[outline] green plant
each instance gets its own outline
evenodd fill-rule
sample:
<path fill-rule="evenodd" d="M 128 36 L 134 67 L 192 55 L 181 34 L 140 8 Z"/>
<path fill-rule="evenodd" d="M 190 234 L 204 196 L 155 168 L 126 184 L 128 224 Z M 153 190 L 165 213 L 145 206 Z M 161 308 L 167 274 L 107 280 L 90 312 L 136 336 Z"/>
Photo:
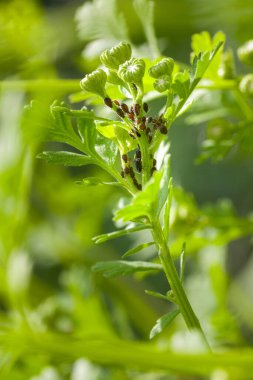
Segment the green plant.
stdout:
<path fill-rule="evenodd" d="M 172 124 L 182 112 L 195 88 L 216 56 L 224 41 L 213 41 L 213 49 L 200 52 L 192 57 L 191 67 L 181 72 L 172 58 L 164 58 L 153 63 L 148 60 L 131 58 L 131 46 L 125 42 L 101 54 L 101 61 L 117 83 L 113 85 L 107 82 L 107 75 L 105 69 L 99 69 L 88 75 L 81 81 L 81 88 L 102 98 L 106 106 L 113 111 L 112 118 L 101 118 L 85 107 L 79 111 L 72 110 L 62 104 L 52 106 L 52 112 L 55 123 L 49 134 L 50 139 L 67 143 L 82 153 L 66 151 L 52 152 L 44 152 L 38 156 L 52 163 L 61 163 L 68 166 L 97 165 L 113 177 L 114 181 L 106 184 L 120 187 L 128 192 L 131 196 L 129 203 L 115 212 L 115 219 L 125 222 L 125 228 L 117 232 L 95 237 L 93 241 L 97 244 L 113 238 L 145 229 L 150 230 L 154 241 L 143 243 L 124 253 L 123 258 L 128 257 L 152 245 L 156 246 L 160 263 L 119 261 L 100 263 L 94 266 L 94 271 L 104 271 L 106 276 L 112 276 L 140 271 L 163 270 L 171 287 L 164 295 L 148 292 L 152 296 L 161 297 L 175 304 L 176 308 L 158 322 L 159 328 L 152 329 L 151 338 L 167 326 L 180 312 L 188 328 L 198 330 L 207 343 L 204 333 L 187 297 L 183 285 L 184 260 L 183 249 L 180 274 L 178 274 L 168 246 L 170 210 L 172 197 L 172 183 L 169 166 L 169 145 L 167 134 Z M 145 99 L 153 85 L 157 93 L 166 92 L 166 104 L 157 116 L 149 116 L 149 106 Z M 87 178 L 85 182 L 93 185 L 101 183 L 100 178 Z M 118 91 L 118 82 L 122 98 L 112 99 L 110 94 Z M 77 134 L 71 122 L 74 117 L 77 124 Z M 113 113 L 119 120 L 113 118 Z"/>
<path fill-rule="evenodd" d="M 224 47 L 226 38 L 220 31 L 213 38 L 206 32 L 192 36 L 191 63 L 186 65 L 161 55 L 153 26 L 153 0 L 135 0 L 132 4 L 142 24 L 147 43 L 141 46 L 119 41 L 131 41 L 125 12 L 119 12 L 117 0 L 104 1 L 95 0 L 86 3 L 78 13 L 78 24 L 83 26 L 82 35 L 89 46 L 108 48 L 101 55 L 101 66 L 81 79 L 81 92 L 70 95 L 66 102 L 56 101 L 48 110 L 51 100 L 79 90 L 79 80 L 50 79 L 18 80 L 27 76 L 34 63 L 29 59 L 26 71 L 1 84 L 1 119 L 5 127 L 1 133 L 0 153 L 2 158 L 0 196 L 3 206 L 0 211 L 2 221 L 0 251 L 3 264 L 0 268 L 1 280 L 1 299 L 0 370 L 1 378 L 20 380 L 31 378 L 80 379 L 79 368 L 88 370 L 82 377 L 101 379 L 172 379 L 191 374 L 206 379 L 250 379 L 253 368 L 251 343 L 252 317 L 253 313 L 250 301 L 250 264 L 240 272 L 240 276 L 231 278 L 227 268 L 226 245 L 241 237 L 250 236 L 253 230 L 252 216 L 238 216 L 230 200 L 221 199 L 215 204 L 202 204 L 178 185 L 176 176 L 189 174 L 175 168 L 175 162 L 188 159 L 184 149 L 190 135 L 199 132 L 199 163 L 209 158 L 226 164 L 243 153 L 252 154 L 252 73 L 238 74 L 233 51 Z M 116 231 L 93 237 L 102 227 L 113 199 Z M 244 64 L 251 65 L 252 54 L 250 41 L 239 49 L 238 56 Z M 45 138 L 49 143 L 38 157 L 69 168 L 55 167 L 35 159 L 38 143 Z M 206 166 L 197 166 L 207 172 L 202 182 L 211 187 L 213 179 Z M 22 112 L 23 103 L 30 96 L 36 100 Z M 180 129 L 184 132 L 178 140 L 172 135 Z M 69 105 L 85 101 L 85 107 Z M 8 140 L 11 129 L 17 138 Z M 8 101 L 16 112 L 9 112 Z M 2 146 L 12 147 L 6 154 Z M 10 24 L 8 16 L 5 23 L 7 30 Z M 236 176 L 233 171 L 231 176 L 236 185 Z M 83 66 L 89 69 L 88 57 Z M 195 125 L 188 129 L 184 122 Z M 122 279 L 114 278 L 121 275 L 130 277 Z M 118 251 L 123 257 L 116 261 Z M 88 364 L 81 357 L 93 362 Z"/>

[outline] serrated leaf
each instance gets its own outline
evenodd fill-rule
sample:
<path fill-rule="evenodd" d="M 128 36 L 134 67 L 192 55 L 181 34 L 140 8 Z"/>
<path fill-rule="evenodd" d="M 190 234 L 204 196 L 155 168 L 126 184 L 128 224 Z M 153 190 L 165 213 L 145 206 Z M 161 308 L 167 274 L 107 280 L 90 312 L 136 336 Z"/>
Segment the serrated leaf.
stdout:
<path fill-rule="evenodd" d="M 72 123 L 70 110 L 66 107 L 62 105 L 60 105 L 58 101 L 55 101 L 50 108 L 51 113 L 53 122 L 51 124 L 48 129 L 48 133 L 47 137 L 52 141 L 54 141 L 66 143 L 82 151 L 83 151 L 83 145 L 80 140 L 79 136 L 75 132 Z"/>
<path fill-rule="evenodd" d="M 90 157 L 84 155 L 71 152 L 63 151 L 46 151 L 37 155 L 37 158 L 46 160 L 48 163 L 55 164 L 61 164 L 65 166 L 82 166 L 86 165 L 95 164 L 95 161 Z"/>
<path fill-rule="evenodd" d="M 180 312 L 180 310 L 174 310 L 164 315 L 156 321 L 156 323 L 150 332 L 149 338 L 152 339 L 157 335 L 161 333 L 164 329 L 170 325 L 171 323 L 176 317 Z"/>
<path fill-rule="evenodd" d="M 201 52 L 212 51 L 216 47 L 218 43 L 222 42 L 224 45 L 226 38 L 224 34 L 225 33 L 218 31 L 212 39 L 209 33 L 205 31 L 197 34 L 193 34 L 191 44 L 193 52 L 197 57 Z M 220 79 L 218 72 L 221 62 L 222 49 L 218 49 L 220 51 L 215 53 L 215 58 L 210 55 L 210 59 L 212 59 L 212 64 L 208 68 L 205 74 L 205 78 L 209 78 L 212 80 Z"/>
<path fill-rule="evenodd" d="M 162 270 L 162 266 L 160 264 L 156 264 L 147 262 L 139 261 L 127 261 L 119 260 L 115 261 L 99 262 L 92 267 L 93 272 L 105 272 L 102 274 L 106 277 L 113 277 L 121 275 L 128 275 L 137 272 L 150 271 L 154 271 L 152 270 L 158 271 Z"/>
<path fill-rule="evenodd" d="M 190 89 L 190 76 L 188 71 L 186 69 L 184 72 L 180 72 L 176 73 L 174 77 L 172 86 L 173 90 L 177 93 L 180 98 L 184 99 L 188 96 Z"/>
<path fill-rule="evenodd" d="M 128 251 L 123 254 L 122 258 L 125 258 L 130 256 L 150 246 L 155 244 L 155 242 L 151 241 L 153 242 L 149 242 L 147 243 L 141 244 L 133 248 L 128 250 Z"/>
<path fill-rule="evenodd" d="M 117 2 L 114 0 L 107 0 L 105 5 L 104 0 L 95 0 L 92 2 L 88 2 L 77 9 L 76 17 L 78 32 L 81 39 L 87 41 L 95 41 L 96 45 L 99 45 L 99 51 L 94 47 L 92 50 L 93 56 L 95 56 L 94 51 L 98 56 L 104 48 L 111 48 L 111 46 L 119 41 L 129 40 L 125 19 L 123 15 L 119 10 L 117 6 Z"/>
<path fill-rule="evenodd" d="M 130 234 L 136 232 L 147 229 L 149 229 L 152 227 L 149 225 L 141 225 L 134 227 L 125 229 L 123 230 L 111 232 L 106 234 L 102 234 L 94 237 L 91 239 L 96 243 L 94 244 L 99 244 L 107 241 L 113 239 Z"/>
<path fill-rule="evenodd" d="M 96 154 L 95 148 L 96 138 L 97 134 L 96 127 L 94 120 L 87 119 L 83 118 L 77 118 L 77 128 L 86 152 L 88 152 L 92 154 Z"/>

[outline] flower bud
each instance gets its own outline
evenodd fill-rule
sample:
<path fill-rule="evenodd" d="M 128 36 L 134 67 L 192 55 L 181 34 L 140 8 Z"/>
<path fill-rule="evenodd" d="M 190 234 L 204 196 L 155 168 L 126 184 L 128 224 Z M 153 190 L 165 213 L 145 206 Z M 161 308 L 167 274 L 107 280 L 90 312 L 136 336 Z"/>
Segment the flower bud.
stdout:
<path fill-rule="evenodd" d="M 156 91 L 160 92 L 161 93 L 169 89 L 170 87 L 170 77 L 167 75 L 165 75 L 157 79 L 156 80 L 153 85 Z"/>
<path fill-rule="evenodd" d="M 87 75 L 81 80 L 80 85 L 82 89 L 89 92 L 94 93 L 104 98 L 106 97 L 105 86 L 107 78 L 107 76 L 105 72 L 101 69 L 98 69 Z"/>
<path fill-rule="evenodd" d="M 249 74 L 245 76 L 244 76 L 241 81 L 240 80 L 239 87 L 240 91 L 248 95 L 249 96 L 253 96 L 253 74 Z"/>
<path fill-rule="evenodd" d="M 253 40 L 250 40 L 248 41 L 237 49 L 237 53 L 239 58 L 244 64 L 253 65 Z"/>
<path fill-rule="evenodd" d="M 131 59 L 124 63 L 125 64 L 120 65 L 118 73 L 119 77 L 124 81 L 128 83 L 137 83 L 141 81 L 144 75 L 145 71 L 145 63 L 142 59 L 138 59 L 132 58 Z"/>
<path fill-rule="evenodd" d="M 222 54 L 220 67 L 219 68 L 218 73 L 221 78 L 226 79 L 231 79 L 235 78 L 236 74 L 235 69 L 234 58 L 232 50 L 228 50 Z"/>
<path fill-rule="evenodd" d="M 110 69 L 114 70 L 118 70 L 119 66 L 131 58 L 131 56 L 132 52 L 130 44 L 126 42 L 121 42 L 121 43 L 114 47 L 106 50 L 101 54 L 100 59 L 103 65 Z"/>
<path fill-rule="evenodd" d="M 171 76 L 174 66 L 174 60 L 171 58 L 163 58 L 162 60 L 155 65 L 149 68 L 149 75 L 154 78 L 159 78 L 165 75 Z"/>

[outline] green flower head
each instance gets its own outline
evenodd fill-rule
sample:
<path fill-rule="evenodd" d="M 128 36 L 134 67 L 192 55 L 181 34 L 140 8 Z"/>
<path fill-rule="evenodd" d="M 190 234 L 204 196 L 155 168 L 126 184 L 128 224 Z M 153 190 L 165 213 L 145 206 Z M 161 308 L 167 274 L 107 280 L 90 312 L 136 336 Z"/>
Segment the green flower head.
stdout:
<path fill-rule="evenodd" d="M 237 53 L 240 60 L 244 63 L 252 66 L 253 64 L 253 40 L 250 40 L 248 41 L 240 47 L 238 48 Z"/>
<path fill-rule="evenodd" d="M 126 42 L 121 42 L 121 43 L 114 47 L 106 50 L 101 54 L 100 59 L 103 65 L 108 68 L 112 70 L 118 70 L 119 66 L 131 58 L 132 51 L 131 48 L 130 44 Z"/>
<path fill-rule="evenodd" d="M 145 63 L 142 59 L 138 59 L 132 58 L 131 59 L 124 63 L 125 64 L 120 65 L 118 73 L 119 77 L 124 81 L 128 83 L 137 83 L 141 82 L 145 72 Z"/>
<path fill-rule="evenodd" d="M 170 80 L 170 76 L 166 75 L 163 76 L 157 79 L 156 80 L 153 85 L 156 91 L 160 92 L 161 93 L 169 89 L 171 81 Z"/>
<path fill-rule="evenodd" d="M 88 92 L 94 93 L 104 98 L 106 97 L 105 85 L 107 80 L 107 76 L 105 72 L 101 69 L 98 69 L 87 75 L 81 80 L 80 85 L 82 89 Z"/>
<path fill-rule="evenodd" d="M 253 95 L 253 74 L 249 74 L 245 76 L 244 76 L 240 82 L 239 87 L 240 91 L 252 97 Z"/>
<path fill-rule="evenodd" d="M 159 78 L 165 75 L 171 76 L 174 66 L 174 60 L 171 58 L 163 58 L 162 60 L 155 65 L 149 68 L 149 75 L 154 78 Z"/>

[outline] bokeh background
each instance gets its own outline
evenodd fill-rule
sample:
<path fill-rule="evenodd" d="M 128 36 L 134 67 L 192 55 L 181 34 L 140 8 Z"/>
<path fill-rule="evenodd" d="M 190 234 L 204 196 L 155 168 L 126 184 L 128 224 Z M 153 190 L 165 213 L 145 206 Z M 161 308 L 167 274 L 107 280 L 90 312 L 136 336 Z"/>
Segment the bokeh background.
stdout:
<path fill-rule="evenodd" d="M 97 67 L 101 51 L 124 39 L 131 40 L 139 54 L 149 55 L 144 32 L 131 0 L 61 1 L 12 0 L 0 2 L 0 261 L 0 320 L 3 331 L 21 331 L 26 335 L 27 329 L 58 332 L 63 334 L 119 336 L 125 339 L 146 339 L 156 319 L 166 310 L 168 304 L 145 295 L 144 289 L 166 289 L 166 280 L 158 276 L 126 278 L 107 280 L 100 275 L 91 273 L 91 266 L 99 260 L 119 258 L 121 253 L 143 239 L 143 235 L 109 242 L 102 246 L 95 246 L 90 239 L 95 235 L 113 230 L 112 213 L 122 194 L 104 186 L 82 187 L 75 184 L 86 176 L 97 175 L 94 168 L 71 169 L 47 164 L 35 158 L 38 153 L 51 145 L 44 142 L 46 111 L 56 98 L 70 102 L 69 94 L 79 93 L 79 81 L 84 75 Z M 253 267 L 250 236 L 245 232 L 243 238 L 231 241 L 228 247 L 221 239 L 220 244 L 207 244 L 208 236 L 202 236 L 203 244 L 195 242 L 191 219 L 200 213 L 199 208 L 220 202 L 216 212 L 227 216 L 231 207 L 242 218 L 247 217 L 253 210 L 253 156 L 236 151 L 218 163 L 208 161 L 198 166 L 196 162 L 205 125 L 189 125 L 183 117 L 173 126 L 171 133 L 172 175 L 176 184 L 192 195 L 182 199 L 186 211 L 185 222 L 188 229 L 190 258 L 187 262 L 187 281 L 188 291 L 201 318 L 208 315 L 216 329 L 215 336 L 218 341 L 230 346 L 251 345 L 253 337 L 252 275 Z M 155 0 L 155 29 L 162 53 L 173 57 L 181 63 L 189 63 L 191 34 L 206 30 L 213 34 L 221 29 L 227 36 L 227 44 L 234 49 L 252 37 L 253 5 L 251 0 L 204 1 L 200 0 Z M 90 379 L 142 379 L 142 375 L 117 369 L 103 369 L 80 358 L 61 360 L 50 353 L 32 357 L 16 344 L 14 335 L 7 348 L 3 343 L 0 364 L 1 379 L 71 380 Z M 45 111 L 28 118 L 24 108 L 32 100 L 39 101 Z M 163 379 L 162 375 L 153 374 L 149 379 Z M 237 60 L 238 69 L 242 74 L 245 69 Z M 84 103 L 76 102 L 73 107 L 80 107 Z M 166 335 L 171 336 L 174 332 L 173 327 Z M 154 110 L 161 105 L 154 103 Z"/>

